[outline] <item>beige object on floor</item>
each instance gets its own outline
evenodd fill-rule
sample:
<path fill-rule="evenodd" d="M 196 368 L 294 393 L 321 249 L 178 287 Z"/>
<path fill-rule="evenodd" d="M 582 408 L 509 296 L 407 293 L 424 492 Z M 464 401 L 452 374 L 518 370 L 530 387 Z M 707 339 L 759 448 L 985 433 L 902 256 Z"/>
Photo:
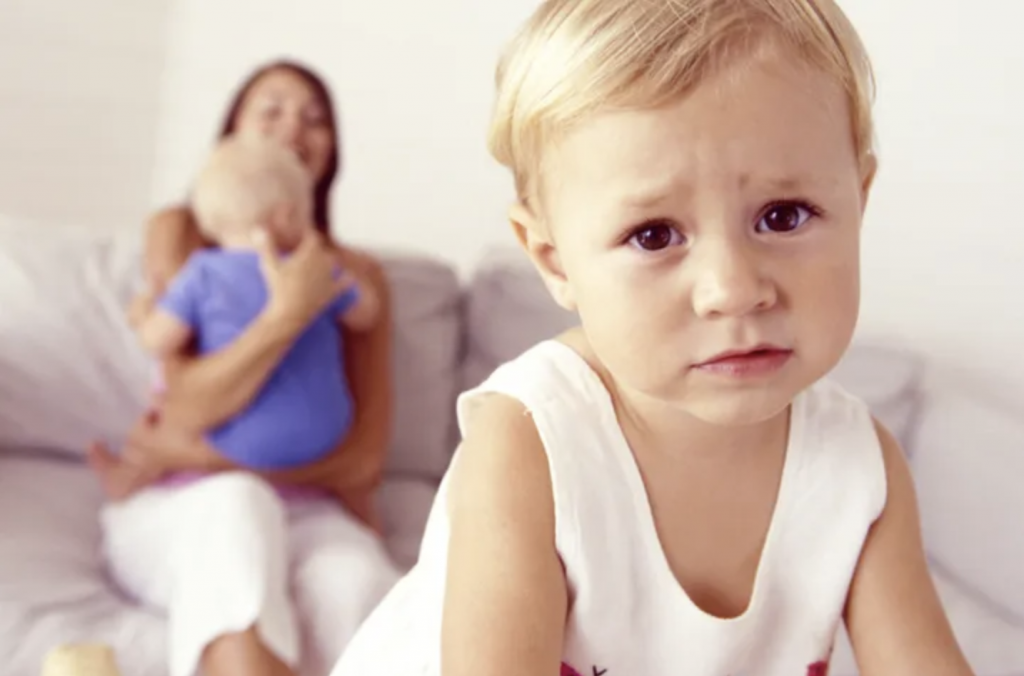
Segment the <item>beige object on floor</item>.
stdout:
<path fill-rule="evenodd" d="M 113 650 L 110 646 L 102 644 L 73 644 L 59 646 L 50 652 L 45 660 L 41 676 L 122 676 L 118 668 Z"/>

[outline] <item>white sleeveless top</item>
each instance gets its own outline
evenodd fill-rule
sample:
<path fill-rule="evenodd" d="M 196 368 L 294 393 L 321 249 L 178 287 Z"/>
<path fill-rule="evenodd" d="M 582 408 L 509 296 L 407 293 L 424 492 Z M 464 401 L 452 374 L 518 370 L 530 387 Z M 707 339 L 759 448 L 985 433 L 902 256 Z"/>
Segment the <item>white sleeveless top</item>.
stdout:
<path fill-rule="evenodd" d="M 457 413 L 463 434 L 481 394 L 498 393 L 520 400 L 531 413 L 548 457 L 555 508 L 557 549 L 565 568 L 570 598 L 561 676 L 824 676 L 850 584 L 867 532 L 882 511 L 886 496 L 885 468 L 875 428 L 865 405 L 828 381 L 819 382 L 797 397 L 791 409 L 790 436 L 778 496 L 747 611 L 735 619 L 719 619 L 699 610 L 676 581 L 659 542 L 642 477 L 617 421 L 611 398 L 597 375 L 577 353 L 562 343 L 548 340 L 499 368 L 483 385 L 460 396 Z M 441 486 L 427 525 L 419 563 L 369 618 L 335 669 L 334 676 L 403 676 L 440 674 L 440 636 L 449 530 L 446 479 Z"/>

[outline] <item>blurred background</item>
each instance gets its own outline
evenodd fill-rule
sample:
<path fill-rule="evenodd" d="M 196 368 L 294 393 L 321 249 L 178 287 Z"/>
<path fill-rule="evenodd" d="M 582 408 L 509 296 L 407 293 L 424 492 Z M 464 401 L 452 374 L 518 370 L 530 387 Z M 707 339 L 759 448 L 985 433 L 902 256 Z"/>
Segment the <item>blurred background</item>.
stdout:
<path fill-rule="evenodd" d="M 513 196 L 511 178 L 487 155 L 485 143 L 497 53 L 538 0 L 54 0 L 0 0 L 0 429 L 0 446 L 81 449 L 97 430 L 125 429 L 133 365 L 125 356 L 136 342 L 124 326 L 116 281 L 128 278 L 104 240 L 131 239 L 154 209 L 182 202 L 240 84 L 258 65 L 284 57 L 302 61 L 324 76 L 339 108 L 345 168 L 333 195 L 335 234 L 353 245 L 416 254 L 411 260 L 390 259 L 388 270 L 396 301 L 397 411 L 389 481 L 419 491 L 416 510 L 385 489 L 393 518 L 388 545 L 414 559 L 426 510 L 449 459 L 454 394 L 565 321 L 517 254 L 484 255 L 513 244 L 504 213 Z M 887 421 L 898 419 L 917 484 L 928 556 L 958 636 L 980 676 L 1024 676 L 1024 408 L 1024 226 L 1019 222 L 1024 183 L 1024 57 L 1019 38 L 1024 9 L 1021 0 L 840 0 L 873 54 L 878 83 L 877 123 L 881 165 L 864 228 L 864 307 L 855 348 L 841 375 Z M 100 574 L 97 490 L 85 467 L 0 455 L 0 664 L 13 676 L 37 673 L 39 658 L 57 640 L 101 636 L 117 645 L 137 676 L 162 673 L 162 636 L 152 618 L 112 594 Z M 46 243 L 39 228 L 75 232 Z M 849 658 L 840 658 L 834 674 L 853 674 Z"/>
<path fill-rule="evenodd" d="M 182 199 L 235 88 L 254 66 L 282 55 L 303 59 L 325 75 L 337 98 L 344 137 L 345 173 L 335 194 L 336 233 L 355 244 L 427 252 L 468 270 L 487 247 L 512 241 L 503 215 L 511 195 L 509 178 L 489 157 L 483 144 L 492 94 L 492 72 L 500 46 L 537 0 L 432 0 L 306 0 L 294 5 L 274 0 L 5 0 L 0 7 L 0 204 L 6 212 L 95 228 L 138 228 L 151 208 Z M 843 5 L 860 30 L 875 60 L 879 86 L 877 110 L 882 165 L 865 230 L 865 294 L 862 335 L 902 339 L 940 362 L 946 378 L 1024 414 L 1024 301 L 1024 228 L 1018 223 L 1024 180 L 1024 51 L 1016 47 L 1022 4 L 999 0 L 847 0 Z"/>

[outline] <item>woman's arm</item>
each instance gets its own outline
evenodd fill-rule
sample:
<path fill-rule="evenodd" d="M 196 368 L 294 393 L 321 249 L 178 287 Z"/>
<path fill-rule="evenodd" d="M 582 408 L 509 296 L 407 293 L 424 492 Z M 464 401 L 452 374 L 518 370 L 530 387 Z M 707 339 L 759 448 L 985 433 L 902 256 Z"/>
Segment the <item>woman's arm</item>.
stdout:
<path fill-rule="evenodd" d="M 167 423 L 196 432 L 203 432 L 225 421 L 249 404 L 291 347 L 298 333 L 293 324 L 265 311 L 232 343 L 220 351 L 201 357 L 187 355 L 166 359 L 164 369 L 167 389 L 160 412 Z"/>
<path fill-rule="evenodd" d="M 933 584 L 925 558 L 915 494 L 909 469 L 899 443 L 880 425 L 876 425 L 883 450 L 887 477 L 887 501 L 882 515 L 874 525 L 867 539 L 852 585 L 846 613 L 846 622 L 860 671 L 863 676 L 971 676 L 972 672 L 957 643 Z"/>
<path fill-rule="evenodd" d="M 369 255 L 342 248 L 338 253 L 343 268 L 352 271 L 359 279 L 361 284 L 371 290 L 377 301 L 377 320 L 369 330 L 357 331 L 344 329 L 344 358 L 347 375 L 354 402 L 354 421 L 349 433 L 333 452 L 322 461 L 291 470 L 271 474 L 267 477 L 277 482 L 322 486 L 343 495 L 347 492 L 374 488 L 379 482 L 384 469 L 390 438 L 392 407 L 392 319 L 389 286 L 381 265 Z"/>

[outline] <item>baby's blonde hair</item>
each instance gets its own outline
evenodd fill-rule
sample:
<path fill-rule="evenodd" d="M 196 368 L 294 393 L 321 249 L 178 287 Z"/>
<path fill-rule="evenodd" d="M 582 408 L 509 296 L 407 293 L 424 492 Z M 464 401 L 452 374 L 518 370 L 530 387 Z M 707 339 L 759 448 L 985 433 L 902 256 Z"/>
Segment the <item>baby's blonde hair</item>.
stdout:
<path fill-rule="evenodd" d="M 863 168 L 873 155 L 873 74 L 867 53 L 853 26 L 833 0 L 545 0 L 504 51 L 497 70 L 497 97 L 489 137 L 491 155 L 513 172 L 519 198 L 525 202 L 535 197 L 545 148 L 577 123 L 602 110 L 656 108 L 686 94 L 723 63 L 766 44 L 784 46 L 832 77 L 844 88 L 850 105 L 853 142 Z"/>
<path fill-rule="evenodd" d="M 192 193 L 191 206 L 201 233 L 217 241 L 230 229 L 262 226 L 273 210 L 288 204 L 299 211 L 300 216 L 308 214 L 311 219 L 313 185 L 312 178 L 295 153 L 271 140 L 235 136 L 222 141 L 211 154 L 200 173 Z"/>

